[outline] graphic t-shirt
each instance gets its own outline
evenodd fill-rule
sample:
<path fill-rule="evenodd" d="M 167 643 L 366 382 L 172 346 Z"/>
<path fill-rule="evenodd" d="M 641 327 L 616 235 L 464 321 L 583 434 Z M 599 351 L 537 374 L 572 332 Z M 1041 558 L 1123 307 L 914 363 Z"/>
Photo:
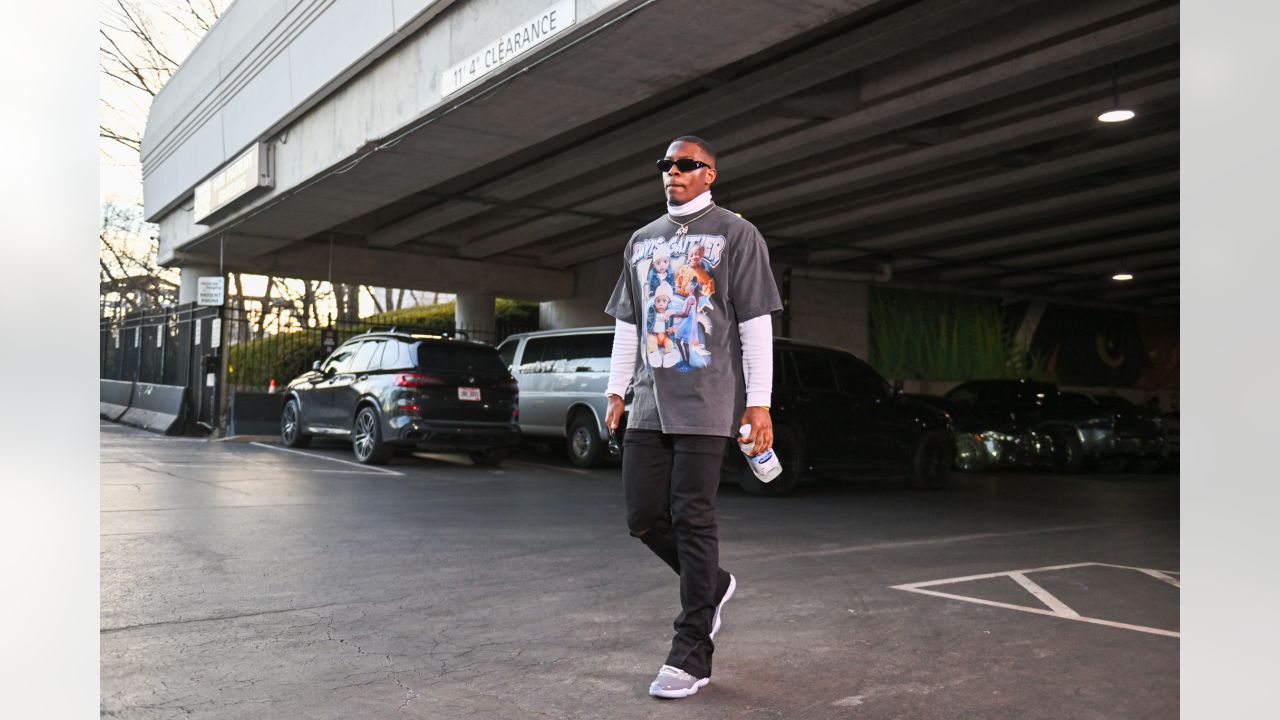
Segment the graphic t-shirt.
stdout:
<path fill-rule="evenodd" d="M 745 388 L 738 323 L 783 309 L 763 237 L 751 223 L 716 205 L 706 214 L 677 218 L 690 224 L 683 234 L 666 214 L 633 234 L 623 252 L 623 270 L 605 311 L 616 319 L 636 325 L 640 337 L 632 406 L 626 427 L 671 433 L 734 436 L 745 405 Z"/>

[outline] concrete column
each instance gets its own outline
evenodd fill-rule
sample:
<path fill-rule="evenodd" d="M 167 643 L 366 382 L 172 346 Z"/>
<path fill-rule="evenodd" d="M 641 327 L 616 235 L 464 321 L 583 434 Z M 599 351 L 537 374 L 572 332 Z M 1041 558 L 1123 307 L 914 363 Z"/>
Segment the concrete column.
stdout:
<path fill-rule="evenodd" d="M 457 293 L 455 321 L 459 331 L 466 331 L 468 339 L 486 342 L 495 341 L 496 322 L 495 317 L 495 294 L 489 291 L 472 290 Z"/>
<path fill-rule="evenodd" d="M 219 275 L 219 267 L 212 265 L 185 265 L 180 268 L 179 296 L 178 300 L 180 304 L 191 303 L 197 301 L 198 285 L 198 277 Z"/>
<path fill-rule="evenodd" d="M 578 265 L 574 269 L 575 292 L 571 298 L 540 303 L 539 324 L 540 329 L 559 329 L 600 325 L 613 325 L 614 320 L 603 311 L 619 278 L 620 264 L 616 257 L 611 256 Z"/>

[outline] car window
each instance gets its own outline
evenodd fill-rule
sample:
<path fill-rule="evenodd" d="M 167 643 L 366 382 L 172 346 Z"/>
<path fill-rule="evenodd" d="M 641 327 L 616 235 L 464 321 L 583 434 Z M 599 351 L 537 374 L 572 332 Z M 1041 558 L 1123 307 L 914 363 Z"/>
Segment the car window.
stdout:
<path fill-rule="evenodd" d="M 519 368 L 520 372 L 525 374 L 543 372 L 548 372 L 547 368 L 543 366 L 542 361 L 549 343 L 549 338 L 543 337 L 535 337 L 526 341 Z"/>
<path fill-rule="evenodd" d="M 519 339 L 508 339 L 498 346 L 497 351 L 503 362 L 510 369 L 514 363 L 514 357 L 519 345 Z"/>
<path fill-rule="evenodd" d="M 799 351 L 794 351 L 789 354 L 791 361 L 787 364 L 794 366 L 800 387 L 809 390 L 821 390 L 834 391 L 838 389 L 836 379 L 831 365 L 826 356 L 815 352 Z"/>
<path fill-rule="evenodd" d="M 322 371 L 328 374 L 331 370 L 335 373 L 345 372 L 349 367 L 353 355 L 356 351 L 360 343 L 352 343 L 339 347 L 325 362 L 322 367 Z"/>
<path fill-rule="evenodd" d="M 414 363 L 409 351 L 409 345 L 403 341 L 388 340 L 385 345 L 378 367 L 384 370 L 397 370 L 412 369 Z"/>
<path fill-rule="evenodd" d="M 889 388 L 884 379 L 870 367 L 852 355 L 844 353 L 834 353 L 830 356 L 841 391 L 853 397 L 872 400 L 885 398 L 889 393 Z"/>
<path fill-rule="evenodd" d="M 951 390 L 944 395 L 945 398 L 955 403 L 962 404 L 972 404 L 976 403 L 978 395 L 977 391 L 973 384 L 969 383 L 965 383 Z"/>
<path fill-rule="evenodd" d="M 564 336 L 548 347 L 548 352 L 564 356 L 552 358 L 544 357 L 544 362 L 550 360 L 551 372 L 608 372 L 612 347 L 612 335 L 600 333 L 588 334 Z"/>
<path fill-rule="evenodd" d="M 417 348 L 417 367 L 422 369 L 467 372 L 497 372 L 505 374 L 506 368 L 495 349 L 480 346 L 435 342 L 420 342 Z"/>
<path fill-rule="evenodd" d="M 362 372 L 377 368 L 376 356 L 381 355 L 385 342 L 381 341 L 367 341 L 362 344 L 353 357 L 350 368 L 354 372 Z"/>

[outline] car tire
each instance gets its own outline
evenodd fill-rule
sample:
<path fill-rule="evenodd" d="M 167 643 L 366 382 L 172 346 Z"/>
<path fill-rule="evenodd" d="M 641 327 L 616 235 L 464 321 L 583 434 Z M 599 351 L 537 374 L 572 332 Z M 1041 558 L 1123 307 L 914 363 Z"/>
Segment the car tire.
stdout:
<path fill-rule="evenodd" d="M 954 466 L 958 470 L 965 472 L 980 472 L 988 467 L 989 459 L 986 448 L 972 433 L 960 433 L 955 436 Z"/>
<path fill-rule="evenodd" d="M 746 494 L 764 497 L 779 497 L 789 494 L 799 483 L 804 473 L 804 450 L 798 436 L 787 427 L 775 427 L 773 448 L 782 467 L 782 473 L 767 484 L 755 476 L 747 460 L 735 446 L 731 451 L 739 454 L 740 469 L 739 474 L 739 483 Z M 736 439 L 730 439 L 730 443 L 736 443 Z"/>
<path fill-rule="evenodd" d="M 946 434 L 930 432 L 920 437 L 912 454 L 908 475 L 908 483 L 917 489 L 940 490 L 945 488 L 949 480 L 954 451 L 951 439 Z"/>
<path fill-rule="evenodd" d="M 1074 430 L 1063 428 L 1056 428 L 1048 431 L 1054 445 L 1053 453 L 1055 469 L 1069 473 L 1078 473 L 1082 471 L 1086 464 L 1081 440 Z"/>
<path fill-rule="evenodd" d="M 385 443 L 382 438 L 381 427 L 381 421 L 377 413 L 371 406 L 366 405 L 360 408 L 353 423 L 352 435 L 353 453 L 358 463 L 369 465 L 383 465 L 390 459 L 394 451 L 393 447 Z"/>
<path fill-rule="evenodd" d="M 592 468 L 598 465 L 606 450 L 605 443 L 599 436 L 598 427 L 591 414 L 580 412 L 575 417 L 569 426 L 566 444 L 566 453 L 571 465 L 582 468 Z"/>
<path fill-rule="evenodd" d="M 302 431 L 301 412 L 297 400 L 289 399 L 282 410 L 281 425 L 281 440 L 284 447 L 301 449 L 309 446 L 312 436 Z"/>
<path fill-rule="evenodd" d="M 485 467 L 495 467 L 501 464 L 508 456 L 508 451 L 504 448 L 491 448 L 480 451 L 474 451 L 469 453 L 469 458 L 475 465 Z"/>

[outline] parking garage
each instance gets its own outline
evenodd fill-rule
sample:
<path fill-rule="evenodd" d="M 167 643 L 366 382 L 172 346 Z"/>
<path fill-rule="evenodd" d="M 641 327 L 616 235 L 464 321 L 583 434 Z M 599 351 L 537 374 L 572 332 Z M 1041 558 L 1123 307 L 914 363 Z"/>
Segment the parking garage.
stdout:
<path fill-rule="evenodd" d="M 716 201 L 753 222 L 765 236 L 786 309 L 774 318 L 775 334 L 849 350 L 913 393 L 941 394 L 981 372 L 957 358 L 893 348 L 928 346 L 939 317 L 996 317 L 1062 388 L 1178 407 L 1178 5 L 1146 2 L 590 2 L 238 2 L 234 4 L 155 101 L 143 146 L 147 218 L 160 226 L 160 262 L 182 269 L 181 300 L 196 301 L 197 278 L 236 272 L 457 293 L 456 323 L 499 341 L 495 298 L 537 301 L 540 329 L 602 325 L 622 241 L 662 210 L 654 162 L 672 137 L 695 131 L 720 147 Z M 105 677 L 118 691 L 111 707 L 135 707 L 152 693 L 170 710 L 206 701 L 198 682 L 180 694 L 154 688 L 163 671 L 124 658 L 175 641 L 170 624 L 272 613 L 306 628 L 288 643 L 346 645 L 316 672 L 337 699 L 349 687 L 377 713 L 397 707 L 428 717 L 590 716 L 590 699 L 626 686 L 634 628 L 612 629 L 663 599 L 638 587 L 598 591 L 605 609 L 566 607 L 549 587 L 531 585 L 517 556 L 491 580 L 468 578 L 462 526 L 523 509 L 558 529 L 559 545 L 532 541 L 538 523 L 517 527 L 535 568 L 590 538 L 629 563 L 615 467 L 579 472 L 535 446 L 502 471 L 464 471 L 440 456 L 399 458 L 381 473 L 344 464 L 334 446 L 298 454 L 249 444 L 200 445 L 201 460 L 162 458 L 143 436 L 124 434 L 118 489 L 122 540 L 105 555 L 122 569 L 103 602 L 122 614 L 103 628 L 121 662 Z M 842 717 L 863 705 L 885 716 L 949 717 L 938 701 L 974 714 L 1036 716 L 1029 703 L 1078 702 L 1080 717 L 1107 717 L 1122 697 L 1129 717 L 1167 717 L 1177 685 L 1177 493 L 1169 475 L 1063 475 L 995 470 L 959 476 L 949 491 L 926 499 L 882 478 L 815 479 L 786 510 L 750 504 L 728 484 L 721 500 L 732 552 L 761 579 L 760 594 L 747 602 L 745 662 L 728 681 L 739 705 L 699 710 L 714 718 L 767 708 L 778 716 Z M 218 518 L 246 507 L 243 533 L 281 512 L 305 528 L 344 507 L 404 531 L 397 541 L 416 553 L 441 540 L 439 572 L 400 568 L 401 580 L 371 574 L 360 582 L 404 592 L 369 593 L 351 578 L 356 558 L 313 570 L 303 586 L 148 605 L 127 598 L 138 553 L 204 558 L 239 583 L 271 562 L 238 545 L 237 532 L 185 535 L 153 545 L 147 534 L 173 532 L 165 513 Z M 201 337 L 184 358 L 190 410 L 220 435 L 228 367 L 207 310 L 192 309 Z M 781 661 L 811 682 L 812 704 L 778 704 L 784 684 L 753 688 L 790 630 L 834 637 L 823 659 Z M 486 625 L 498 593 L 535 586 L 566 626 L 532 634 L 531 604 L 504 626 Z M 570 709 L 526 679 L 567 662 L 593 687 Z M 428 643 L 407 626 L 385 636 L 391 606 L 431 585 L 442 589 L 414 611 L 424 623 L 444 617 Z M 350 527 L 342 539 L 376 565 L 401 560 Z M 267 702 L 304 680 L 273 676 L 268 692 L 230 691 L 236 702 Z M 504 688 L 479 704 L 476 681 L 449 677 L 461 667 L 494 677 Z M 605 567 L 587 566 L 561 582 L 613 583 Z M 218 651 L 219 663 L 246 663 L 248 635 Z M 1157 668 L 1139 690 L 1116 679 L 1139 668 Z M 408 528 L 406 517 L 440 524 L 439 539 Z M 572 651 L 552 646 L 581 626 L 588 629 Z M 1132 109 L 1132 120 L 1101 123 L 1100 113 Z M 343 591 L 330 603 L 318 578 L 331 578 Z M 812 597 L 796 598 L 792 588 L 818 578 Z M 494 528 L 492 553 L 511 541 Z M 182 593 L 152 577 L 158 594 Z M 645 716 L 625 706 L 610 716 Z M 780 622 L 769 603 L 790 608 Z"/>

